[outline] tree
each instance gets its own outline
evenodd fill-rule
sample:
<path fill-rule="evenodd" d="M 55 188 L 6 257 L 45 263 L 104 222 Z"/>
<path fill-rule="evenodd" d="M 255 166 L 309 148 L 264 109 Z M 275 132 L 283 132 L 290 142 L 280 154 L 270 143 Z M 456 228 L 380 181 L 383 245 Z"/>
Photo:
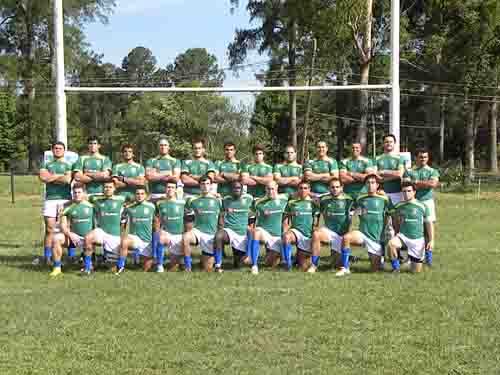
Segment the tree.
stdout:
<path fill-rule="evenodd" d="M 157 68 L 156 67 L 157 61 L 151 50 L 147 48 L 139 46 L 131 50 L 127 56 L 123 58 L 122 65 L 123 73 L 129 85 L 146 86 L 151 84 L 151 79 L 153 78 Z"/>
<path fill-rule="evenodd" d="M 176 58 L 174 63 L 167 66 L 166 71 L 168 75 L 175 84 L 176 85 L 180 85 L 194 81 L 198 81 L 203 86 L 221 86 L 224 79 L 224 72 L 220 70 L 215 55 L 209 54 L 205 48 L 191 48 L 180 54 Z"/>
<path fill-rule="evenodd" d="M 9 163 L 18 156 L 18 151 L 20 151 L 22 143 L 17 140 L 18 139 L 19 129 L 16 122 L 16 109 L 15 96 L 8 91 L 0 91 L 0 169 L 5 170 L 9 168 Z"/>

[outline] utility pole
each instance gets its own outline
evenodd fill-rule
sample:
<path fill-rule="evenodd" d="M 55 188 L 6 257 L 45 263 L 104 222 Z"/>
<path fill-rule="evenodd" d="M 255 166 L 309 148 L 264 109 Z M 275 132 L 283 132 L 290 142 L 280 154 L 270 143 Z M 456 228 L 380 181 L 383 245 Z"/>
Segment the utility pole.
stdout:
<path fill-rule="evenodd" d="M 307 101 L 305 114 L 304 121 L 303 136 L 302 143 L 302 147 L 300 155 L 301 155 L 301 161 L 304 162 L 306 155 L 306 151 L 308 148 L 308 127 L 310 116 L 310 112 L 312 100 L 312 91 L 308 91 L 307 96 Z M 312 83 L 314 71 L 317 47 L 317 41 L 314 37 L 313 42 L 313 48 L 312 57 L 308 82 L 308 86 L 312 86 Z"/>
<path fill-rule="evenodd" d="M 65 84 L 64 53 L 64 45 L 63 26 L 64 22 L 63 7 L 63 0 L 52 0 L 53 4 L 54 41 L 54 45 L 55 53 L 54 53 L 56 72 L 56 90 L 55 94 L 56 104 L 56 140 L 64 143 L 68 149 L 67 140 L 67 116 L 66 107 Z"/>

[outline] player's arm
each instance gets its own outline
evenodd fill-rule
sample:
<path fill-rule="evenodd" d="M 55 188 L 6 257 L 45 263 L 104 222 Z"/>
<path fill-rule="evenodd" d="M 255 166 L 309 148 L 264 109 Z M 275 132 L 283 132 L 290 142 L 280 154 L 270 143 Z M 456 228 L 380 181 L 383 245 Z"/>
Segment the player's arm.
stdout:
<path fill-rule="evenodd" d="M 66 185 L 71 183 L 71 171 L 67 171 L 62 175 L 57 175 L 55 180 L 53 182 L 57 184 Z"/>
<path fill-rule="evenodd" d="M 146 166 L 145 173 L 145 177 L 147 181 L 151 182 L 155 182 L 162 181 L 164 177 L 169 175 L 171 171 L 165 171 L 161 173 L 155 168 L 150 166 Z"/>
<path fill-rule="evenodd" d="M 353 175 L 352 176 L 352 172 L 348 171 L 344 161 L 342 161 L 339 173 L 339 176 L 341 181 L 344 185 L 348 185 L 353 183 L 356 182 L 356 181 Z"/>
<path fill-rule="evenodd" d="M 249 186 L 255 186 L 257 185 L 257 181 L 253 178 L 255 177 L 251 177 L 248 172 L 242 172 L 241 175 L 240 180 L 242 184 Z"/>
<path fill-rule="evenodd" d="M 426 249 L 433 249 L 434 247 L 434 225 L 432 221 L 429 220 L 424 223 L 424 224 L 427 235 L 427 238 Z"/>
<path fill-rule="evenodd" d="M 383 170 L 379 171 L 379 175 L 385 180 L 383 181 L 395 180 L 400 179 L 404 176 L 405 168 L 404 163 L 400 160 L 398 164 L 398 166 L 397 170 Z"/>
<path fill-rule="evenodd" d="M 199 176 L 198 178 L 188 173 L 190 172 L 183 171 L 181 174 L 181 180 L 184 185 L 190 187 L 198 187 L 199 185 L 199 181 L 198 183 Z"/>
<path fill-rule="evenodd" d="M 272 181 L 273 181 L 273 174 L 271 173 L 267 174 L 269 175 L 263 176 L 252 176 L 256 183 L 261 185 L 265 185 Z"/>
<path fill-rule="evenodd" d="M 45 168 L 43 166 L 41 170 L 40 168 L 39 177 L 40 181 L 44 183 L 52 183 L 58 176 L 53 174 Z"/>
<path fill-rule="evenodd" d="M 428 188 L 436 188 L 440 186 L 440 184 L 439 179 L 435 178 L 431 178 L 431 179 L 423 181 L 417 181 L 416 180 L 415 185 L 417 189 Z"/>
<path fill-rule="evenodd" d="M 129 186 L 142 186 L 145 184 L 146 180 L 144 175 L 143 173 L 136 177 L 124 177 L 123 180 L 124 183 Z"/>

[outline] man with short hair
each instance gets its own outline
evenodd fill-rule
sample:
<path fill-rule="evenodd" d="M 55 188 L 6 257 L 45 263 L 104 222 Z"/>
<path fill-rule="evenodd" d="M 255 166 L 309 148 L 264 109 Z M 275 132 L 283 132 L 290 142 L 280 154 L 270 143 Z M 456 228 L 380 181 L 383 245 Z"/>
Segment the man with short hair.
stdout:
<path fill-rule="evenodd" d="M 135 191 L 138 186 L 144 186 L 145 182 L 145 171 L 143 166 L 138 163 L 134 162 L 134 147 L 130 144 L 124 144 L 121 148 L 123 163 L 115 164 L 112 169 L 112 179 L 116 187 L 116 193 L 119 195 L 124 196 L 127 201 L 133 201 L 135 196 Z"/>
<path fill-rule="evenodd" d="M 147 200 L 147 195 L 145 186 L 137 186 L 135 193 L 135 200 L 124 208 L 122 216 L 122 234 L 120 244 L 120 255 L 116 266 L 116 270 L 115 274 L 119 275 L 124 272 L 129 248 L 134 250 L 138 255 L 144 257 L 144 271 L 147 272 L 151 268 L 153 260 L 152 255 L 152 228 L 156 210 L 154 204 Z"/>
<path fill-rule="evenodd" d="M 410 261 L 410 270 L 415 273 L 422 272 L 422 265 L 425 255 L 425 249 L 429 249 L 433 248 L 434 238 L 433 224 L 430 216 L 430 212 L 429 208 L 415 198 L 416 188 L 412 182 L 406 181 L 402 184 L 403 200 L 394 207 L 394 211 L 396 219 L 394 224 L 395 226 L 396 234 L 388 243 L 393 272 L 400 273 L 399 251 L 403 249 L 408 250 L 408 257 Z M 426 242 L 424 234 L 424 224 L 428 237 L 428 241 Z"/>
<path fill-rule="evenodd" d="M 273 167 L 265 162 L 265 152 L 264 147 L 260 145 L 255 145 L 253 149 L 254 158 L 253 163 L 243 165 L 241 172 L 241 180 L 243 184 L 247 186 L 247 192 L 254 197 L 254 199 L 265 197 L 266 192 L 266 184 L 273 180 Z"/>
<path fill-rule="evenodd" d="M 157 267 L 156 271 L 160 273 L 164 272 L 164 263 L 165 247 L 169 255 L 169 271 L 173 271 L 177 270 L 179 263 L 179 258 L 183 256 L 182 241 L 182 237 L 184 230 L 184 226 L 185 200 L 177 198 L 176 189 L 176 183 L 172 181 L 166 183 L 166 198 L 158 200 L 156 206 L 155 233 L 159 239 L 157 251 Z"/>
<path fill-rule="evenodd" d="M 344 193 L 342 183 L 339 178 L 334 178 L 329 182 L 330 194 L 322 196 L 320 203 L 320 212 L 323 217 L 324 226 L 315 230 L 312 236 L 312 263 L 307 271 L 312 274 L 317 270 L 319 263 L 321 247 L 321 243 L 329 244 L 334 259 L 333 263 L 336 268 L 341 255 L 343 236 L 350 231 L 351 225 L 352 210 L 354 201 L 351 196 Z"/>
<path fill-rule="evenodd" d="M 275 165 L 273 176 L 279 187 L 279 193 L 288 194 L 289 198 L 297 192 L 299 183 L 302 181 L 302 166 L 296 162 L 297 153 L 294 146 L 290 145 L 285 147 L 284 162 L 280 164 Z"/>
<path fill-rule="evenodd" d="M 328 156 L 328 148 L 327 143 L 323 141 L 319 141 L 317 144 L 317 155 L 316 159 L 308 161 L 304 163 L 304 179 L 311 183 L 312 197 L 318 198 L 329 193 L 329 183 L 332 178 L 339 178 L 339 168 L 336 160 Z"/>
<path fill-rule="evenodd" d="M 101 146 L 97 137 L 90 137 L 88 140 L 88 155 L 81 155 L 73 167 L 74 178 L 76 182 L 80 182 L 86 185 L 86 190 L 89 197 L 103 194 L 103 183 L 111 178 L 112 164 L 109 158 L 100 154 L 99 150 Z"/>
<path fill-rule="evenodd" d="M 199 245 L 201 249 L 201 257 L 202 269 L 207 272 L 211 272 L 214 264 L 214 238 L 218 228 L 219 217 L 222 207 L 221 201 L 215 195 L 211 194 L 212 182 L 209 177 L 204 176 L 199 179 L 199 184 L 201 191 L 201 195 L 189 198 L 186 204 L 186 211 L 191 211 L 194 216 L 194 222 L 193 227 L 187 230 L 183 235 L 183 246 L 185 271 L 191 272 L 192 267 L 191 250 L 191 246 L 195 245 Z"/>
<path fill-rule="evenodd" d="M 405 170 L 404 161 L 398 153 L 394 152 L 395 145 L 397 142 L 396 137 L 392 134 L 386 134 L 383 139 L 384 153 L 376 157 L 377 176 L 382 183 L 382 188 L 385 193 L 390 199 L 391 203 L 394 205 L 401 201 L 401 179 Z"/>
<path fill-rule="evenodd" d="M 76 248 L 84 249 L 84 237 L 93 229 L 94 219 L 94 208 L 92 204 L 87 201 L 85 187 L 82 183 L 78 183 L 73 186 L 73 200 L 67 204 L 60 215 L 60 220 L 61 232 L 54 235 L 53 243 L 54 267 L 50 276 L 55 277 L 62 274 L 61 266 L 62 250 L 63 245 L 70 248 L 70 243 Z M 75 254 L 67 254 L 71 257 Z"/>
<path fill-rule="evenodd" d="M 220 216 L 219 229 L 215 237 L 215 270 L 222 273 L 222 256 L 225 243 L 232 246 L 234 262 L 235 266 L 239 267 L 241 259 L 245 257 L 247 241 L 247 230 L 249 215 L 253 202 L 253 197 L 249 194 L 243 193 L 243 185 L 238 181 L 232 182 L 232 194 L 224 197 L 222 203 L 222 211 Z"/>
<path fill-rule="evenodd" d="M 344 234 L 343 239 L 343 246 L 341 252 L 342 267 L 337 271 L 336 276 L 344 276 L 350 274 L 349 261 L 352 245 L 361 246 L 366 247 L 371 263 L 371 268 L 372 272 L 378 272 L 381 268 L 381 259 L 384 253 L 382 242 L 387 216 L 391 206 L 389 198 L 384 194 L 378 193 L 380 186 L 378 176 L 374 174 L 369 174 L 365 179 L 367 193 L 359 196 L 355 203 L 356 207 L 359 212 L 359 230 L 350 231 Z"/>
<path fill-rule="evenodd" d="M 114 194 L 115 190 L 115 185 L 111 180 L 104 183 L 104 192 L 102 196 L 93 196 L 90 201 L 94 206 L 96 228 L 91 231 L 85 236 L 85 241 L 84 266 L 82 275 L 86 276 L 91 274 L 93 270 L 92 259 L 92 255 L 95 250 L 95 245 L 102 245 L 106 260 L 112 261 L 118 258 L 120 253 L 121 231 L 121 217 L 125 201 L 124 197 Z"/>
<path fill-rule="evenodd" d="M 54 142 L 51 147 L 53 158 L 51 161 L 45 162 L 42 165 L 39 172 L 39 180 L 45 184 L 45 198 L 42 211 L 44 218 L 45 227 L 44 248 L 44 259 L 47 264 L 50 264 L 52 256 L 53 235 L 56 229 L 56 222 L 59 212 L 63 207 L 71 198 L 71 191 L 70 187 L 71 179 L 71 172 L 72 166 L 64 160 L 65 144 L 61 142 Z"/>
<path fill-rule="evenodd" d="M 343 159 L 341 162 L 340 171 L 340 177 L 343 184 L 345 193 L 351 196 L 355 200 L 362 192 L 364 185 L 364 180 L 368 174 L 376 173 L 376 168 L 371 159 L 362 156 L 362 144 L 357 141 L 352 143 L 351 150 L 352 153 L 350 158 Z"/>
<path fill-rule="evenodd" d="M 215 180 L 216 172 L 216 168 L 212 161 L 205 158 L 205 144 L 203 140 L 194 140 L 192 143 L 192 149 L 193 155 L 192 159 L 184 160 L 183 159 L 181 173 L 181 179 L 184 185 L 184 194 L 186 194 L 186 200 L 201 193 L 200 181 L 203 176 L 208 176 L 212 182 Z"/>
<path fill-rule="evenodd" d="M 283 252 L 282 257 L 289 272 L 292 268 L 292 245 L 296 245 L 297 251 L 297 261 L 299 268 L 305 271 L 308 267 L 308 262 L 311 251 L 311 239 L 313 230 L 318 224 L 319 214 L 318 206 L 310 195 L 310 183 L 303 181 L 299 184 L 297 196 L 289 200 L 285 211 L 285 215 L 289 229 L 283 235 Z"/>
<path fill-rule="evenodd" d="M 416 188 L 416 199 L 425 205 L 429 209 L 430 221 L 435 224 L 436 220 L 436 210 L 433 189 L 437 188 L 440 184 L 439 179 L 439 171 L 436 169 L 429 166 L 429 152 L 426 148 L 417 150 L 416 162 L 416 166 L 410 170 L 406 170 L 402 180 L 413 182 Z M 432 264 L 433 256 L 432 247 L 426 247 L 425 260 L 427 265 L 431 266 Z M 435 239 L 435 227 L 433 224 L 434 234 Z"/>
<path fill-rule="evenodd" d="M 278 185 L 275 180 L 266 184 L 266 196 L 258 199 L 254 203 L 253 211 L 256 213 L 256 222 L 253 230 L 251 244 L 251 272 L 255 275 L 259 273 L 258 264 L 258 260 L 260 252 L 260 243 L 264 243 L 267 251 L 265 263 L 273 267 L 277 266 L 279 262 L 281 252 L 284 214 L 288 201 L 288 195 L 278 193 Z"/>
<path fill-rule="evenodd" d="M 224 145 L 224 160 L 215 162 L 215 164 L 217 171 L 217 175 L 215 176 L 215 180 L 218 184 L 217 191 L 221 197 L 231 194 L 232 190 L 232 183 L 240 180 L 240 161 L 237 160 L 235 156 L 236 151 L 236 147 L 234 143 L 230 142 L 226 142 Z"/>

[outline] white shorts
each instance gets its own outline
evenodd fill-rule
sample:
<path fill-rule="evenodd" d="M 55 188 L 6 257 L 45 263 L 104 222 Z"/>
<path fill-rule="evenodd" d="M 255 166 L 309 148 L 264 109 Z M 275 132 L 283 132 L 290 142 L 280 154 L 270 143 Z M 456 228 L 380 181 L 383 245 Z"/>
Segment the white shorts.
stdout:
<path fill-rule="evenodd" d="M 430 200 L 421 201 L 421 203 L 425 205 L 429 210 L 430 213 L 429 220 L 430 221 L 434 223 L 437 219 L 436 214 L 435 202 L 434 199 L 428 199 Z"/>
<path fill-rule="evenodd" d="M 266 249 L 276 252 L 280 253 L 281 255 L 282 240 L 280 236 L 273 236 L 268 232 L 262 228 L 260 227 L 255 228 L 258 229 L 263 235 L 263 242 L 265 243 Z"/>
<path fill-rule="evenodd" d="M 94 229 L 95 239 L 97 243 L 102 245 L 104 252 L 111 253 L 119 255 L 120 251 L 120 246 L 121 240 L 120 236 L 116 236 L 109 234 L 105 232 L 100 228 Z"/>
<path fill-rule="evenodd" d="M 213 255 L 214 253 L 214 240 L 215 236 L 213 235 L 202 232 L 196 228 L 193 228 L 192 231 L 199 245 L 202 252 L 202 253 L 206 253 L 208 255 Z"/>
<path fill-rule="evenodd" d="M 398 193 L 386 193 L 386 194 L 390 199 L 392 204 L 395 205 L 400 202 L 402 201 L 402 193 L 400 192 L 396 192 Z"/>
<path fill-rule="evenodd" d="M 58 216 L 59 211 L 61 211 L 66 203 L 69 201 L 67 200 L 57 199 L 59 200 L 45 200 L 43 206 L 42 210 L 42 214 L 44 217 L 55 218 Z"/>
<path fill-rule="evenodd" d="M 169 243 L 166 247 L 166 248 L 170 255 L 181 256 L 183 255 L 182 244 L 182 234 L 174 235 L 162 230 L 160 235 L 164 235 L 168 236 L 170 242 Z"/>
<path fill-rule="evenodd" d="M 132 245 L 133 249 L 137 249 L 140 256 L 151 257 L 152 255 L 152 243 L 150 242 L 148 243 L 139 238 L 137 235 L 130 234 L 128 235 L 132 240 Z"/>
<path fill-rule="evenodd" d="M 77 242 L 73 241 L 74 246 L 79 249 L 83 250 L 84 248 L 84 237 L 74 234 L 77 236 Z M 64 244 L 66 240 L 66 236 L 61 232 L 56 234 L 55 233 L 54 239 L 63 242 Z"/>
<path fill-rule="evenodd" d="M 425 239 L 423 238 L 415 239 L 411 239 L 400 233 L 398 233 L 397 236 L 402 242 L 408 251 L 408 255 L 419 260 L 423 260 L 425 256 Z"/>
<path fill-rule="evenodd" d="M 383 249 L 381 244 L 367 237 L 364 233 L 360 232 L 363 239 L 363 243 L 362 246 L 364 246 L 367 250 L 369 254 L 371 254 L 379 256 L 383 256 Z"/>
<path fill-rule="evenodd" d="M 166 194 L 164 193 L 152 193 L 149 198 L 150 201 L 154 203 L 156 203 L 158 200 L 166 198 Z"/>
<path fill-rule="evenodd" d="M 341 253 L 343 237 L 326 227 L 322 228 L 328 233 L 330 246 L 331 250 L 338 253 Z"/>
<path fill-rule="evenodd" d="M 246 251 L 247 237 L 246 235 L 240 235 L 231 229 L 227 228 L 224 228 L 224 230 L 228 236 L 229 238 L 231 247 L 240 251 L 244 252 Z"/>
<path fill-rule="evenodd" d="M 305 236 L 303 233 L 296 229 L 292 228 L 293 229 L 290 229 L 294 234 L 296 238 L 296 246 L 299 250 L 310 253 L 311 251 L 311 238 Z"/>

